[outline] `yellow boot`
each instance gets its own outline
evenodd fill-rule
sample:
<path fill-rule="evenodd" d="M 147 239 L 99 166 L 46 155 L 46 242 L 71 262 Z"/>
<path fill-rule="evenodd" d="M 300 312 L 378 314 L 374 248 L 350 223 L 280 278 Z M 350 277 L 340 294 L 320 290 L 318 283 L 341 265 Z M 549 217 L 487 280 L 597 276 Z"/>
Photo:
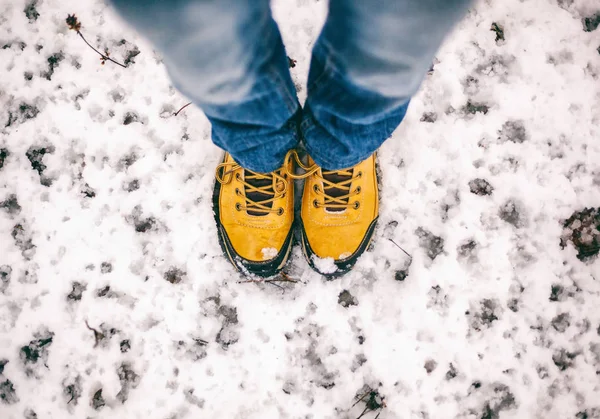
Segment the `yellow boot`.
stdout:
<path fill-rule="evenodd" d="M 235 162 L 231 155 L 226 153 L 222 163 L 217 166 L 215 187 L 213 195 L 213 205 L 220 243 L 224 253 L 238 271 L 243 273 L 267 277 L 277 274 L 283 268 L 289 257 L 292 245 L 294 212 L 293 201 L 293 180 L 288 174 L 294 172 L 289 154 L 283 166 L 276 171 L 266 174 L 257 173 L 243 168 Z"/>
<path fill-rule="evenodd" d="M 339 276 L 349 271 L 369 245 L 378 217 L 378 181 L 374 154 L 357 165 L 346 169 L 334 171 L 326 171 L 319 167 L 309 158 L 308 166 L 303 165 L 294 151 L 297 162 L 307 172 L 295 178 L 305 178 L 302 202 L 300 227 L 303 252 L 312 268 L 326 276 Z"/>

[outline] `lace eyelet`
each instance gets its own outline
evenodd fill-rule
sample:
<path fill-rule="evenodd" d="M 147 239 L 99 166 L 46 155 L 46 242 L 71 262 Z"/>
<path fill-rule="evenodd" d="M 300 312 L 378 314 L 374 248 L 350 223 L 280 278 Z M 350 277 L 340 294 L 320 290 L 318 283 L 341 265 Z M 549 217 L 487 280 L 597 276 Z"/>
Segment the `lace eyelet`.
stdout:
<path fill-rule="evenodd" d="M 235 194 L 238 196 L 240 196 L 240 191 L 237 187 L 235 190 Z"/>
<path fill-rule="evenodd" d="M 359 186 L 357 187 L 355 192 L 358 194 L 362 193 L 361 192 L 361 187 Z"/>
<path fill-rule="evenodd" d="M 235 205 L 235 209 L 238 211 L 241 211 L 241 205 L 240 203 L 236 203 Z"/>
<path fill-rule="evenodd" d="M 314 199 L 316 200 L 313 200 L 313 205 L 315 208 L 319 208 L 319 204 L 318 200 Z"/>
<path fill-rule="evenodd" d="M 239 173 L 236 173 L 235 178 L 236 180 L 241 181 L 241 178 Z"/>
<path fill-rule="evenodd" d="M 355 210 L 359 208 L 360 207 L 360 203 L 359 201 L 355 201 L 353 205 L 353 207 Z"/>
<path fill-rule="evenodd" d="M 359 171 L 357 175 L 358 178 L 361 178 L 362 176 L 362 171 Z"/>
<path fill-rule="evenodd" d="M 318 185 L 316 184 L 312 186 L 314 187 L 313 188 L 314 192 L 319 193 L 320 191 L 320 189 Z"/>
<path fill-rule="evenodd" d="M 284 214 L 284 209 L 280 207 L 277 212 L 278 213 L 276 214 L 280 216 Z"/>

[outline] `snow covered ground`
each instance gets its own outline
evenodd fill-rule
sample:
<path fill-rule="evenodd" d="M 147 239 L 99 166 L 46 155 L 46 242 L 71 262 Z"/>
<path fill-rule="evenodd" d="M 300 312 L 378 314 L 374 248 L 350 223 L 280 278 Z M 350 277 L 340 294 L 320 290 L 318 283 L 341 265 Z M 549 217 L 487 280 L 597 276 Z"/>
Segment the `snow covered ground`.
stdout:
<path fill-rule="evenodd" d="M 286 273 L 298 283 L 243 283 L 219 250 L 211 206 L 214 169 L 222 153 L 210 143 L 210 128 L 201 111 L 191 105 L 175 117 L 173 113 L 188 101 L 171 87 L 158 55 L 101 1 L 90 0 L 0 0 L 0 419 L 17 418 L 261 418 L 369 418 L 549 418 L 600 419 L 600 262 L 597 258 L 600 216 L 584 208 L 600 208 L 600 27 L 600 4 L 595 0 L 491 0 L 478 2 L 444 46 L 401 126 L 379 153 L 383 180 L 380 223 L 373 245 L 349 275 L 331 282 L 310 270 L 297 246 Z M 276 0 L 273 7 L 290 55 L 298 64 L 291 70 L 303 101 L 311 47 L 325 18 L 324 0 Z M 64 22 L 68 14 L 77 14 L 89 43 L 127 65 L 104 64 Z"/>

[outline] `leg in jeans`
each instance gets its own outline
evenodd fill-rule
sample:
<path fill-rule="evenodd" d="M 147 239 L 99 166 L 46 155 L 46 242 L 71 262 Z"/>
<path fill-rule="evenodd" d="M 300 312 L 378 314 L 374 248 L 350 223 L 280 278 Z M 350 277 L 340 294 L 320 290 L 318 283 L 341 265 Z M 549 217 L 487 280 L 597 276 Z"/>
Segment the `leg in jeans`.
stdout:
<path fill-rule="evenodd" d="M 309 77 L 308 94 L 301 126 L 307 150 L 316 167 L 310 160 L 304 188 L 300 223 L 303 251 L 310 265 L 319 272 L 329 277 L 346 274 L 368 247 L 373 236 L 379 213 L 378 198 L 378 178 L 373 154 L 398 126 L 405 115 L 410 98 L 417 90 L 443 38 L 466 9 L 470 0 L 330 0 L 329 16 L 314 48 Z"/>
<path fill-rule="evenodd" d="M 158 48 L 163 58 L 174 85 L 204 111 L 212 125 L 212 138 L 214 143 L 227 151 L 244 167 L 257 172 L 271 172 L 282 166 L 286 152 L 297 145 L 296 123 L 299 107 L 294 86 L 289 73 L 287 58 L 277 25 L 272 17 L 268 0 L 111 0 L 118 11 Z"/>
<path fill-rule="evenodd" d="M 330 0 L 329 16 L 314 48 L 309 76 L 307 101 L 301 127 L 309 154 L 319 166 L 332 170 L 353 166 L 370 156 L 392 133 L 403 119 L 411 97 L 417 90 L 445 36 L 463 15 L 471 2 L 467 0 Z"/>

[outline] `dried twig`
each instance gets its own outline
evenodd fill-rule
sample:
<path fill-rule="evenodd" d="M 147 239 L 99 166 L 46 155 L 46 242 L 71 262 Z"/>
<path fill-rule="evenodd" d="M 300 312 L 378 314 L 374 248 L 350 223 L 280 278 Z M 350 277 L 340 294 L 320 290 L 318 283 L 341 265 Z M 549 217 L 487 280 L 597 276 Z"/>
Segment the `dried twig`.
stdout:
<path fill-rule="evenodd" d="M 184 109 L 191 104 L 193 103 L 191 102 L 190 102 L 186 104 L 182 107 L 176 112 L 175 111 L 174 116 L 176 116 Z"/>
<path fill-rule="evenodd" d="M 389 240 L 401 250 L 409 257 L 412 259 L 412 256 L 407 252 L 392 239 L 390 237 Z"/>
<path fill-rule="evenodd" d="M 364 400 L 364 398 L 370 394 L 370 392 L 366 392 L 363 396 L 358 399 L 352 406 L 353 407 L 357 405 L 359 403 Z"/>
<path fill-rule="evenodd" d="M 379 411 L 379 412 L 374 419 L 378 419 L 384 407 L 386 407 L 385 401 L 383 396 L 382 396 L 376 391 L 370 389 L 362 395 L 358 400 L 358 401 L 354 403 L 352 408 L 362 401 L 366 402 L 365 403 L 365 409 L 361 413 L 356 419 L 360 419 L 364 417 L 369 411 Z M 367 400 L 364 399 L 368 396 Z M 379 402 L 377 398 L 380 398 Z"/>
<path fill-rule="evenodd" d="M 284 289 L 279 283 L 296 283 L 301 282 L 290 277 L 285 273 L 281 271 L 280 277 L 272 279 L 265 279 L 249 278 L 245 280 L 237 282 L 240 283 L 253 283 L 260 284 L 265 283 L 273 285 L 278 287 Z"/>
<path fill-rule="evenodd" d="M 127 66 L 116 61 L 109 57 L 110 54 L 107 48 L 104 54 L 99 51 L 90 44 L 85 38 L 81 32 L 81 22 L 79 22 L 77 18 L 74 14 L 72 15 L 68 15 L 66 22 L 70 29 L 75 31 L 84 41 L 88 46 L 101 56 L 100 60 L 102 65 L 104 65 L 106 61 L 110 61 L 124 68 L 127 68 Z"/>

